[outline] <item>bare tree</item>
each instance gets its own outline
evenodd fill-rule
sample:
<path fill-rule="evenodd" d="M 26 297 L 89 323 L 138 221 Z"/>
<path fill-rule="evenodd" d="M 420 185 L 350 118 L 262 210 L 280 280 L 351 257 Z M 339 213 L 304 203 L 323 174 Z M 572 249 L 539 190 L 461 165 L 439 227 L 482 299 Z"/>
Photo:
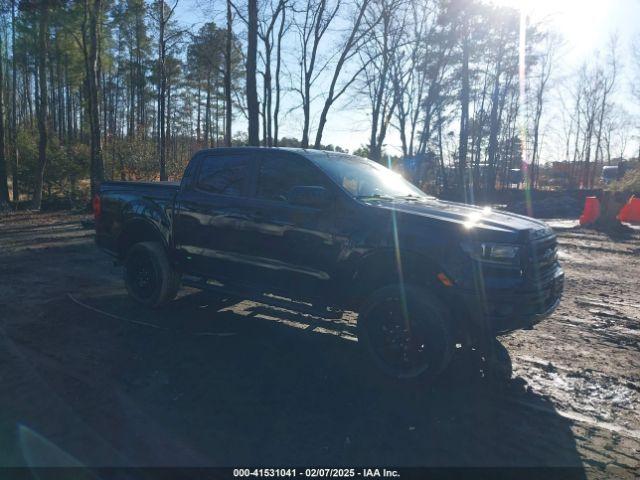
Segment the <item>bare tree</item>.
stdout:
<path fill-rule="evenodd" d="M 425 0 L 421 2 L 409 2 L 409 8 L 410 14 L 413 20 L 407 28 L 406 34 L 407 38 L 403 48 L 399 48 L 393 57 L 391 72 L 392 87 L 397 98 L 397 106 L 395 115 L 397 123 L 396 127 L 400 135 L 403 154 L 410 157 L 414 154 L 415 140 L 420 113 L 425 102 L 424 94 L 426 87 L 431 86 L 432 95 L 437 90 L 436 86 L 442 79 L 444 60 L 449 55 L 443 53 L 450 50 L 450 46 L 445 46 L 446 42 L 437 42 L 440 29 L 437 6 L 435 0 Z M 431 68 L 429 61 L 433 61 L 437 68 Z"/>
<path fill-rule="evenodd" d="M 347 79 L 342 86 L 337 86 L 346 64 L 360 50 L 362 45 L 369 37 L 382 18 L 382 10 L 373 11 L 367 21 L 363 23 L 370 4 L 371 0 L 358 0 L 361 2 L 355 5 L 356 12 L 355 19 L 349 26 L 346 40 L 341 47 L 339 57 L 333 68 L 329 89 L 324 101 L 323 107 L 320 116 L 314 146 L 316 149 L 320 148 L 322 139 L 328 116 L 329 110 L 337 100 L 341 97 L 360 75 L 366 66 L 366 62 L 361 68 L 355 70 Z"/>
<path fill-rule="evenodd" d="M 2 60 L 0 60 L 0 209 L 9 203 L 9 195 L 5 149 L 5 135 L 4 112 L 4 78 Z M 2 50 L 2 39 L 0 35 L 0 53 Z"/>
<path fill-rule="evenodd" d="M 607 163 L 611 165 L 613 158 L 624 159 L 630 141 L 634 118 L 624 109 L 620 105 L 615 105 L 615 108 L 611 108 L 608 112 L 605 121 L 605 132 L 603 142 L 605 142 L 605 146 L 607 154 Z"/>
<path fill-rule="evenodd" d="M 19 157 L 19 153 L 17 145 L 17 90 L 18 86 L 17 77 L 17 59 L 15 54 L 16 48 L 16 0 L 11 0 L 11 43 L 12 57 L 11 66 L 12 70 L 11 95 L 11 138 L 12 160 L 11 166 L 12 176 L 12 198 L 14 203 L 19 200 L 19 177 L 18 173 Z"/>
<path fill-rule="evenodd" d="M 572 161 L 569 170 L 569 183 L 573 188 L 579 184 L 578 160 L 580 156 L 579 145 L 582 128 L 582 113 L 581 106 L 583 99 L 583 90 L 582 85 L 586 80 L 586 65 L 582 65 L 577 75 L 576 88 L 570 88 L 569 91 L 573 105 L 569 108 L 565 107 L 568 112 L 570 123 L 567 131 L 566 142 L 566 162 Z"/>
<path fill-rule="evenodd" d="M 420 108 L 416 108 L 411 121 L 411 139 L 415 134 L 420 120 L 422 128 L 419 137 L 416 151 L 420 154 L 426 154 L 432 133 L 431 125 L 434 113 L 442 107 L 442 103 L 447 101 L 447 96 L 443 90 L 446 72 L 453 57 L 453 50 L 456 46 L 457 38 L 459 31 L 450 20 L 449 12 L 441 12 L 440 17 L 436 21 L 436 27 L 424 38 L 427 45 L 422 56 L 424 62 L 419 68 L 423 73 L 423 82 L 427 82 L 428 86 L 426 96 L 419 95 L 417 99 Z M 419 93 L 422 94 L 424 83 L 419 87 Z M 471 27 L 462 25 L 462 29 L 467 30 Z"/>
<path fill-rule="evenodd" d="M 364 73 L 365 88 L 371 107 L 371 122 L 369 148 L 369 158 L 380 162 L 382 154 L 382 147 L 390 121 L 399 99 L 399 94 L 394 90 L 391 73 L 396 53 L 400 47 L 406 25 L 406 19 L 401 10 L 401 2 L 397 0 L 375 0 L 370 6 L 378 27 L 372 30 L 372 39 L 363 47 L 360 55 Z M 396 18 L 398 13 L 403 16 Z"/>
<path fill-rule="evenodd" d="M 285 8 L 282 12 L 281 19 L 276 41 L 276 56 L 275 79 L 275 102 L 273 116 L 273 122 L 274 134 L 273 142 L 274 146 L 278 147 L 279 129 L 279 117 L 281 97 L 281 79 L 282 57 L 282 44 L 285 33 L 287 29 L 287 17 L 286 19 L 287 9 Z"/>
<path fill-rule="evenodd" d="M 534 188 L 537 184 L 539 168 L 540 132 L 540 125 L 548 87 L 552 72 L 555 64 L 556 56 L 560 46 L 561 42 L 560 38 L 556 35 L 552 34 L 547 34 L 543 46 L 538 58 L 537 67 L 532 75 L 528 75 L 529 78 L 534 77 L 533 93 L 534 103 L 533 109 L 532 132 L 533 141 L 531 157 L 532 172 L 531 183 Z"/>
<path fill-rule="evenodd" d="M 275 28 L 279 18 L 282 16 L 284 22 L 286 4 L 287 0 L 278 0 L 275 9 L 269 13 L 268 18 L 264 21 L 260 21 L 260 28 L 258 34 L 263 43 L 264 48 L 263 57 L 264 68 L 263 77 L 263 107 L 262 111 L 263 119 L 263 129 L 264 145 L 269 147 L 273 146 L 274 141 L 273 136 L 274 121 L 273 112 L 272 58 L 274 43 L 277 50 L 276 55 L 276 62 L 280 61 L 280 46 L 281 38 L 280 31 L 277 40 L 275 37 Z M 279 63 L 276 66 L 276 77 L 279 77 Z M 278 88 L 277 96 L 279 93 L 279 78 L 275 78 Z M 281 29 L 283 25 L 281 21 Z"/>
<path fill-rule="evenodd" d="M 459 172 L 459 183 L 462 195 L 465 201 L 467 201 L 467 190 L 466 186 L 467 182 L 467 154 L 469 130 L 468 131 L 469 117 L 469 91 L 470 87 L 469 80 L 469 53 L 470 47 L 469 30 L 468 19 L 463 25 L 462 56 L 462 68 L 461 73 L 462 79 L 460 93 L 460 102 L 461 108 L 460 123 L 458 164 Z"/>
<path fill-rule="evenodd" d="M 403 155 L 422 158 L 421 179 L 457 188 L 472 182 L 476 193 L 507 184 L 509 168 L 518 166 L 523 151 L 532 154 L 534 183 L 549 151 L 562 151 L 585 187 L 591 185 L 596 165 L 611 160 L 629 144 L 629 136 L 615 119 L 616 97 L 612 91 L 615 69 L 596 54 L 572 80 L 571 99 L 567 98 L 565 137 L 553 144 L 542 139 L 554 126 L 545 121 L 555 87 L 551 70 L 557 48 L 527 34 L 527 45 L 532 45 L 527 99 L 520 98 L 514 67 L 518 55 L 519 17 L 516 10 L 478 0 L 280 0 L 237 2 L 226 0 L 217 26 L 213 21 L 191 36 L 177 37 L 176 0 L 81 0 L 52 11 L 53 0 L 20 0 L 20 10 L 3 12 L 6 25 L 1 88 L 7 130 L 5 167 L 13 178 L 13 198 L 35 186 L 34 204 L 40 204 L 43 192 L 54 195 L 84 176 L 90 177 L 93 191 L 103 175 L 122 178 L 153 177 L 170 178 L 203 141 L 210 146 L 231 145 L 233 140 L 258 145 L 300 145 L 321 148 L 338 105 L 350 113 L 365 105 L 367 120 L 366 154 L 379 160 L 392 128 L 397 129 Z M 235 113 L 249 119 L 248 138 L 232 139 Z M 18 165 L 17 145 L 27 153 L 38 143 L 38 161 Z M 296 119 L 285 112 L 300 115 L 300 139 L 283 136 Z M 10 177 L 0 178 L 0 197 L 6 202 Z M 80 161 L 84 143 L 90 152 L 90 167 Z M 237 34 L 246 24 L 248 36 L 241 41 Z M 519 121 L 526 115 L 526 139 Z M 32 143 L 36 127 L 38 140 Z"/>
<path fill-rule="evenodd" d="M 605 116 L 610 105 L 608 103 L 616 82 L 617 72 L 617 37 L 613 36 L 610 41 L 607 62 L 602 77 L 602 88 L 600 105 L 599 110 L 598 127 L 596 135 L 596 145 L 594 165 L 594 170 L 597 165 L 598 159 L 602 160 L 603 155 L 601 149 Z"/>
<path fill-rule="evenodd" d="M 101 131 L 99 109 L 100 77 L 101 70 L 99 54 L 100 42 L 100 24 L 102 12 L 102 0 L 84 0 L 83 7 L 83 19 L 81 27 L 82 38 L 81 45 L 84 59 L 87 93 L 87 113 L 90 129 L 90 185 L 92 198 L 96 193 L 99 183 L 103 180 L 104 172 L 101 143 Z"/>
<path fill-rule="evenodd" d="M 38 91 L 39 95 L 36 104 L 37 121 L 38 131 L 38 164 L 35 181 L 35 187 L 32 202 L 32 208 L 38 211 L 41 207 L 43 183 L 44 183 L 44 175 L 47 163 L 47 151 L 49 120 L 48 113 L 48 99 L 47 62 L 49 42 L 49 26 L 50 12 L 51 4 L 46 0 L 38 0 L 36 7 L 38 18 L 38 62 L 37 66 L 38 82 Z"/>
<path fill-rule="evenodd" d="M 174 14 L 175 10 L 178 5 L 178 0 L 170 7 L 166 4 L 164 0 L 157 0 L 157 18 L 159 31 L 158 36 L 158 56 L 157 61 L 158 85 L 157 89 L 158 93 L 157 104 L 157 128 L 159 159 L 160 180 L 165 181 L 168 179 L 166 165 L 167 152 L 166 131 L 166 126 L 167 78 L 167 57 L 168 43 L 180 33 L 174 32 L 167 36 L 167 28 Z"/>
<path fill-rule="evenodd" d="M 578 92 L 575 96 L 576 100 L 576 107 L 579 116 L 577 126 L 574 150 L 574 160 L 580 160 L 580 166 L 578 174 L 579 184 L 585 188 L 589 188 L 591 184 L 591 161 L 592 147 L 595 127 L 600 104 L 600 94 L 602 87 L 602 72 L 597 66 L 593 67 L 585 63 L 581 68 L 577 79 L 576 88 Z"/>
<path fill-rule="evenodd" d="M 309 136 L 311 112 L 312 94 L 311 89 L 318 77 L 316 71 L 318 59 L 318 51 L 321 41 L 335 18 L 341 5 L 340 1 L 336 1 L 335 5 L 330 6 L 327 0 L 310 0 L 307 5 L 301 22 L 295 21 L 298 30 L 301 50 L 300 69 L 300 84 L 297 90 L 301 97 L 302 109 L 304 118 L 303 123 L 301 144 L 303 148 L 309 147 Z"/>
<path fill-rule="evenodd" d="M 227 26 L 225 44 L 224 90 L 225 102 L 225 135 L 224 140 L 225 146 L 230 147 L 232 144 L 232 109 L 233 105 L 232 98 L 232 53 L 233 31 L 233 25 L 232 4 L 231 0 L 226 0 L 226 20 Z"/>
<path fill-rule="evenodd" d="M 248 0 L 248 35 L 247 48 L 246 71 L 246 87 L 248 122 L 248 143 L 252 146 L 259 146 L 259 105 L 257 91 L 257 71 L 258 9 L 257 0 Z"/>

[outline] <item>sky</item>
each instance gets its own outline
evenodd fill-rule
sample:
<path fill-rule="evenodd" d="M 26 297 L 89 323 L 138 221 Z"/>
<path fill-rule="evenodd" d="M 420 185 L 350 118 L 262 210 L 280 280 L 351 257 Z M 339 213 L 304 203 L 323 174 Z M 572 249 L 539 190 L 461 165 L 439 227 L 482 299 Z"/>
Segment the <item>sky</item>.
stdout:
<path fill-rule="evenodd" d="M 578 63 L 606 43 L 612 33 L 619 32 L 621 43 L 628 43 L 634 34 L 640 33 L 638 21 L 640 17 L 640 0 L 492 0 L 492 3 L 522 9 L 534 20 L 548 20 L 552 28 L 561 33 L 565 39 L 572 54 L 568 60 Z"/>
<path fill-rule="evenodd" d="M 532 22 L 545 21 L 551 29 L 560 33 L 564 41 L 555 73 L 556 79 L 552 99 L 543 117 L 542 126 L 543 144 L 541 148 L 541 161 L 561 160 L 564 155 L 564 137 L 558 124 L 562 115 L 559 98 L 568 88 L 567 81 L 563 86 L 562 79 L 570 79 L 581 64 L 599 55 L 605 56 L 612 36 L 617 36 L 619 73 L 613 99 L 635 118 L 633 131 L 638 132 L 640 125 L 640 106 L 630 100 L 631 79 L 632 69 L 630 63 L 631 45 L 634 39 L 640 42 L 640 0 L 490 0 L 495 4 L 509 6 L 523 11 Z M 625 155 L 637 155 L 640 138 L 636 132 L 626 145 Z"/>
<path fill-rule="evenodd" d="M 640 38 L 640 0 L 486 0 L 492 3 L 520 9 L 534 22 L 543 21 L 561 34 L 565 43 L 560 58 L 559 74 L 566 75 L 599 51 L 604 52 L 611 36 L 616 34 L 619 40 L 622 74 L 618 87 L 617 100 L 628 105 L 627 98 L 630 86 L 625 61 L 629 56 L 632 38 Z M 352 151 L 368 143 L 369 123 L 366 103 L 358 101 L 353 95 L 348 97 L 346 102 L 338 102 L 330 113 L 329 120 L 323 139 L 324 144 L 339 145 Z M 213 17 L 222 22 L 221 12 L 216 10 L 224 6 L 222 2 L 199 0 L 181 0 L 176 13 L 179 22 L 192 27 L 193 32 L 201 24 Z M 301 137 L 302 116 L 294 111 L 286 113 L 281 130 L 281 136 Z M 400 154 L 400 141 L 398 132 L 391 128 L 386 141 L 388 151 Z M 297 99 L 295 93 L 289 93 L 284 102 L 294 106 Z M 547 122 L 557 122 L 558 113 L 552 109 L 547 116 Z M 237 121 L 234 130 L 246 129 L 246 122 Z M 629 144 L 628 153 L 637 149 L 637 140 Z M 640 109 L 629 105 L 632 114 L 640 115 Z M 547 150 L 547 156 L 554 155 Z"/>

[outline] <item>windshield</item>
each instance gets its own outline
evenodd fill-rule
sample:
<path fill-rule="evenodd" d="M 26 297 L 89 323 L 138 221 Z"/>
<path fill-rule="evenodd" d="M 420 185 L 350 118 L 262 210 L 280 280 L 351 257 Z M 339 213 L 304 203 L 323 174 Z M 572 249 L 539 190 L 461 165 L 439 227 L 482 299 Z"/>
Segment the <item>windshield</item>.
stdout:
<path fill-rule="evenodd" d="M 427 198 L 426 194 L 406 180 L 402 176 L 383 166 L 373 161 L 359 157 L 350 155 L 324 153 L 320 155 L 312 155 L 312 160 L 337 183 L 353 196 L 360 199 L 373 198 L 397 198 L 404 197 Z"/>

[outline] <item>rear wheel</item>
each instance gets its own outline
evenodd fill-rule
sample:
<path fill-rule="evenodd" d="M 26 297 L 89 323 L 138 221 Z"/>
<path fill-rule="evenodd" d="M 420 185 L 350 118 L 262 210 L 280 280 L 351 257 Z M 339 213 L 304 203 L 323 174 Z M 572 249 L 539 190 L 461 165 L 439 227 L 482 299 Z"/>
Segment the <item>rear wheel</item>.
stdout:
<path fill-rule="evenodd" d="M 411 286 L 390 285 L 374 292 L 365 302 L 359 312 L 358 325 L 358 339 L 380 370 L 392 378 L 404 380 L 423 379 L 432 379 L 444 370 L 452 356 L 453 346 L 448 315 L 446 310 L 439 301 L 428 292 Z"/>
<path fill-rule="evenodd" d="M 171 267 L 164 248 L 159 242 L 141 242 L 132 246 L 128 251 L 125 263 L 124 277 L 127 290 L 130 296 L 143 305 L 150 307 L 158 307 L 172 300 L 176 295 L 180 286 L 180 275 Z"/>

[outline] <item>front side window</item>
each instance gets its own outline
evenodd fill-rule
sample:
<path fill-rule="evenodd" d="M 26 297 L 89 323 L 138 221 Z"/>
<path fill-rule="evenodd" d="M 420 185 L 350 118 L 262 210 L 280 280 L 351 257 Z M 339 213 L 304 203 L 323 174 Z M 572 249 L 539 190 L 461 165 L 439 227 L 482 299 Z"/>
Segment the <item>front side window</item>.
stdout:
<path fill-rule="evenodd" d="M 321 173 L 311 165 L 304 158 L 281 157 L 275 156 L 261 159 L 258 173 L 257 196 L 260 198 L 277 201 L 287 201 L 290 190 L 296 186 L 325 186 L 326 183 Z"/>
<path fill-rule="evenodd" d="M 207 192 L 217 194 L 233 196 L 240 196 L 243 194 L 245 182 L 249 175 L 250 161 L 248 156 L 218 156 L 206 158 L 203 163 L 198 180 L 198 188 Z"/>
<path fill-rule="evenodd" d="M 415 197 L 422 198 L 428 196 L 398 174 L 370 160 L 350 155 L 322 152 L 313 155 L 313 161 L 337 183 L 343 187 L 348 193 L 357 198 L 382 197 L 394 198 L 399 197 Z"/>

